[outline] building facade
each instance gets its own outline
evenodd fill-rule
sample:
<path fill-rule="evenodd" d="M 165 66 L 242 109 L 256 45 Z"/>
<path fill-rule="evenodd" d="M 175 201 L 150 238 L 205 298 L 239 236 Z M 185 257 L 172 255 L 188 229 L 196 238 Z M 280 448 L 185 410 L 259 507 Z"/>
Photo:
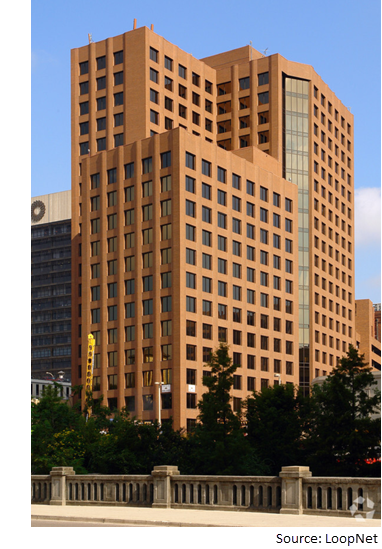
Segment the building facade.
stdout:
<path fill-rule="evenodd" d="M 31 338 L 31 372 L 32 378 L 37 379 L 51 378 L 47 373 L 51 374 L 55 378 L 59 378 L 58 373 L 63 371 L 65 380 L 71 380 L 71 191 L 65 191 L 31 198 L 31 306 L 32 311 Z"/>
<path fill-rule="evenodd" d="M 373 369 L 381 371 L 381 352 L 380 329 L 380 304 L 373 305 L 371 301 L 367 299 L 356 300 L 355 305 L 355 316 L 357 339 L 357 345 L 360 353 L 364 354 L 365 360 Z"/>
<path fill-rule="evenodd" d="M 103 394 L 110 406 L 126 407 L 144 421 L 156 419 L 161 404 L 163 419 L 173 416 L 175 426 L 191 427 L 197 416 L 196 403 L 201 397 L 209 352 L 226 340 L 238 369 L 233 390 L 234 408 L 253 390 L 278 380 L 298 384 L 308 392 L 312 378 L 327 374 L 355 339 L 354 288 L 354 246 L 353 117 L 311 67 L 286 60 L 278 54 L 265 57 L 250 46 L 197 60 L 145 27 L 72 51 L 72 128 L 73 380 L 81 384 L 86 360 L 86 338 L 90 330 L 96 338 L 94 381 L 95 396 Z M 156 383 L 164 382 L 167 392 L 158 397 Z"/>

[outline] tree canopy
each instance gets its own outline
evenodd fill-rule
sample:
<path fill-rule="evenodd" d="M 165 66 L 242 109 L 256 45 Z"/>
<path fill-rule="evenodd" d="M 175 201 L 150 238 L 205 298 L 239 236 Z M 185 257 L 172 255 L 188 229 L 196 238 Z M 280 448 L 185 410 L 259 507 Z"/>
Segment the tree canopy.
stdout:
<path fill-rule="evenodd" d="M 367 463 L 380 458 L 380 421 L 378 415 L 380 404 L 380 392 L 375 390 L 374 375 L 354 347 L 342 358 L 322 385 L 314 385 L 310 398 L 303 398 L 297 387 L 290 385 L 278 385 L 255 392 L 247 399 L 241 411 L 232 411 L 232 390 L 237 366 L 232 363 L 228 345 L 222 343 L 211 355 L 210 361 L 205 365 L 211 374 L 202 378 L 206 389 L 198 404 L 199 413 L 195 428 L 189 433 L 174 430 L 171 421 L 147 425 L 135 420 L 125 409 L 113 412 L 102 404 L 102 398 L 95 402 L 90 395 L 84 410 L 71 406 L 59 397 L 58 387 L 47 387 L 39 403 L 32 403 L 32 473 L 37 474 L 48 474 L 53 466 L 72 466 L 77 473 L 132 474 L 149 474 L 155 465 L 166 464 L 177 465 L 183 474 L 236 475 L 277 475 L 284 465 L 309 465 L 314 475 L 331 476 L 377 476 L 380 472 L 380 461 L 371 466 Z M 92 407 L 92 415 L 86 420 L 88 406 Z"/>

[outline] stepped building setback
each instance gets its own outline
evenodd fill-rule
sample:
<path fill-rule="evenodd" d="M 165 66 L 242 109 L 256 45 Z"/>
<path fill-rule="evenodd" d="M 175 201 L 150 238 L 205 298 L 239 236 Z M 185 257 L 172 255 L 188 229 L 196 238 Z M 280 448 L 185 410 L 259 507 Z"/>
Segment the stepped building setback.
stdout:
<path fill-rule="evenodd" d="M 113 38 L 72 50 L 71 65 L 72 148 L 72 384 L 84 384 L 88 332 L 95 336 L 94 395 L 113 408 L 126 406 L 132 415 L 146 422 L 157 419 L 160 405 L 162 422 L 173 416 L 175 428 L 192 428 L 198 415 L 197 404 L 204 390 L 202 377 L 209 374 L 206 362 L 221 340 L 227 342 L 237 367 L 232 394 L 235 411 L 250 392 L 278 382 L 298 384 L 308 392 L 312 379 L 329 373 L 351 343 L 355 344 L 354 262 L 353 116 L 310 66 L 286 60 L 279 54 L 264 56 L 249 46 L 198 60 L 143 26 Z"/>

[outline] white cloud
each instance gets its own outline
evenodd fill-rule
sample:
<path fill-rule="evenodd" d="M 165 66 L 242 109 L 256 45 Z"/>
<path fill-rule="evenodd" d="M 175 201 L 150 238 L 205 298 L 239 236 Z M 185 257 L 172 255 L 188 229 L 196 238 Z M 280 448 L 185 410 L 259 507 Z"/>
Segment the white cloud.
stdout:
<path fill-rule="evenodd" d="M 376 187 L 364 188 L 355 189 L 355 242 L 356 246 L 380 246 L 381 240 L 381 189 Z"/>

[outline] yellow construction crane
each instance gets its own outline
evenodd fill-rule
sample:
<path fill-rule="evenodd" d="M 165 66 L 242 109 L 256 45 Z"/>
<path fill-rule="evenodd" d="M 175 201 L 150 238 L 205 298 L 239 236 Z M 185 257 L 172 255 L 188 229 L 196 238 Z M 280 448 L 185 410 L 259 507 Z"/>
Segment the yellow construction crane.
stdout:
<path fill-rule="evenodd" d="M 88 342 L 87 361 L 86 372 L 85 395 L 89 394 L 89 391 L 92 392 L 93 379 L 94 357 L 94 353 L 95 339 L 93 335 L 89 333 L 88 338 Z M 87 418 L 91 417 L 92 410 L 89 406 L 87 413 Z"/>

